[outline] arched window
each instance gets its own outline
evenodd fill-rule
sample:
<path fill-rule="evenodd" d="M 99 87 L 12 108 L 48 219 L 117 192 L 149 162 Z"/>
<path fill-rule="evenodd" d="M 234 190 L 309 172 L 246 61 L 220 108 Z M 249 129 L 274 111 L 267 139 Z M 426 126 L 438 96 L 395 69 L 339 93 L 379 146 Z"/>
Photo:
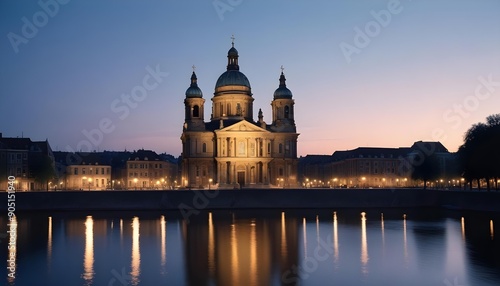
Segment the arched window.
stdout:
<path fill-rule="evenodd" d="M 289 118 L 290 109 L 288 105 L 286 105 L 284 109 L 284 118 Z"/>
<path fill-rule="evenodd" d="M 200 112 L 198 104 L 197 106 L 196 104 L 193 108 L 193 117 L 197 118 L 200 117 Z"/>
<path fill-rule="evenodd" d="M 279 152 L 280 154 L 283 153 L 283 144 L 280 143 L 279 146 Z"/>
<path fill-rule="evenodd" d="M 202 148 L 202 152 L 204 153 L 208 152 L 206 150 L 206 143 L 203 143 Z"/>
<path fill-rule="evenodd" d="M 236 110 L 236 115 L 238 116 L 242 116 L 242 109 L 240 103 L 237 103 Z"/>

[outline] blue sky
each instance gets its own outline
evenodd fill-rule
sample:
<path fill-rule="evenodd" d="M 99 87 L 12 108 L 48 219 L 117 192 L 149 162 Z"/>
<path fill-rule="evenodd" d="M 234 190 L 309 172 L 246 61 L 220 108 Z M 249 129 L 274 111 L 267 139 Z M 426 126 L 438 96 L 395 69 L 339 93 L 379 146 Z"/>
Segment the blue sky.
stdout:
<path fill-rule="evenodd" d="M 294 94 L 297 130 L 299 134 L 298 154 L 330 154 L 337 150 L 352 149 L 361 146 L 388 147 L 410 146 L 416 140 L 440 141 L 451 151 L 455 151 L 462 142 L 464 132 L 474 123 L 482 121 L 490 114 L 500 113 L 500 1 L 492 0 L 473 1 L 457 0 L 427 1 L 301 1 L 261 0 L 179 1 L 50 1 L 0 1 L 0 132 L 7 137 L 26 136 L 38 141 L 48 138 L 53 150 L 131 150 L 143 148 L 180 156 L 184 93 L 190 84 L 191 66 L 195 64 L 199 85 L 206 99 L 205 120 L 209 121 L 215 83 L 219 75 L 224 72 L 232 34 L 236 36 L 235 45 L 240 55 L 240 69 L 249 79 L 252 86 L 255 113 L 262 107 L 265 121 L 270 121 L 272 96 L 279 83 L 280 65 L 284 66 L 288 86 Z M 150 89 L 129 106 L 121 95 L 144 90 L 144 77 Z M 159 82 L 150 76 L 155 69 Z"/>

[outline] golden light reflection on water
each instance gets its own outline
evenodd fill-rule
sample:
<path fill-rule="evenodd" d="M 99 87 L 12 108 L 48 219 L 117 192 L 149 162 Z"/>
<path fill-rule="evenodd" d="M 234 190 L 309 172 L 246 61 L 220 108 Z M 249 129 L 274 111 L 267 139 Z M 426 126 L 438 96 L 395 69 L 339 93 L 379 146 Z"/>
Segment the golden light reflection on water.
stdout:
<path fill-rule="evenodd" d="M 254 220 L 253 219 L 251 223 L 250 236 L 250 285 L 258 286 L 257 285 L 257 277 L 258 273 L 257 268 L 257 247 L 256 228 L 256 224 Z"/>
<path fill-rule="evenodd" d="M 494 240 L 494 229 L 493 220 L 490 220 L 490 235 L 492 240 Z"/>
<path fill-rule="evenodd" d="M 406 214 L 404 214 L 403 217 L 404 221 L 403 222 L 403 236 L 404 250 L 404 254 L 405 266 L 408 266 L 409 260 L 408 250 L 407 241 L 407 227 Z"/>
<path fill-rule="evenodd" d="M 130 274 L 131 278 L 131 284 L 133 285 L 137 285 L 139 284 L 140 266 L 141 261 L 140 258 L 140 247 L 139 243 L 140 229 L 140 224 L 139 219 L 138 217 L 134 217 L 132 221 L 132 243 L 131 266 L 131 270 Z"/>
<path fill-rule="evenodd" d="M 161 266 L 163 271 L 165 272 L 166 258 L 166 221 L 164 216 L 162 215 L 160 219 L 160 230 L 161 254 Z"/>
<path fill-rule="evenodd" d="M 238 282 L 240 278 L 239 270 L 238 249 L 238 245 L 236 233 L 236 225 L 234 222 L 234 216 L 233 218 L 233 222 L 231 225 L 231 232 L 230 236 L 231 246 L 231 264 L 233 272 L 232 273 L 232 279 L 233 285 L 238 285 L 239 283 Z"/>
<path fill-rule="evenodd" d="M 384 219 L 384 215 L 385 214 L 381 213 L 381 228 L 382 244 L 384 250 L 385 248 L 385 230 Z"/>
<path fill-rule="evenodd" d="M 82 277 L 85 281 L 85 285 L 92 285 L 94 276 L 94 235 L 93 230 L 94 222 L 92 216 L 87 216 L 85 223 L 85 241 L 84 262 L 83 264 L 84 268 L 84 272 Z"/>
<path fill-rule="evenodd" d="M 462 239 L 465 240 L 465 222 L 464 217 L 461 217 L 461 227 Z"/>
<path fill-rule="evenodd" d="M 120 242 L 123 243 L 123 219 L 120 219 Z"/>
<path fill-rule="evenodd" d="M 285 261 L 287 258 L 287 246 L 286 231 L 286 227 L 285 212 L 282 212 L 281 215 L 281 255 Z"/>
<path fill-rule="evenodd" d="M 303 218 L 303 244 L 304 254 L 304 258 L 307 258 L 307 239 L 306 224 L 306 220 L 307 219 Z"/>
<path fill-rule="evenodd" d="M 209 273 L 211 277 L 214 277 L 215 273 L 215 242 L 213 220 L 212 216 L 212 212 L 209 212 L 208 221 L 208 263 Z"/>
<path fill-rule="evenodd" d="M 337 262 L 339 258 L 339 253 L 338 234 L 338 228 L 337 215 L 335 211 L 333 214 L 333 237 L 334 255 L 334 261 Z"/>
<path fill-rule="evenodd" d="M 47 257 L 49 264 L 48 264 L 50 267 L 50 263 L 52 255 L 52 217 L 49 216 L 48 219 L 48 230 L 47 247 Z"/>
<path fill-rule="evenodd" d="M 360 258 L 362 266 L 362 271 L 364 274 L 368 273 L 367 265 L 369 260 L 368 249 L 367 241 L 366 222 L 366 213 L 362 211 L 361 216 L 361 256 Z"/>
<path fill-rule="evenodd" d="M 317 243 L 319 247 L 320 236 L 319 231 L 319 217 L 320 216 L 316 215 L 316 229 Z"/>

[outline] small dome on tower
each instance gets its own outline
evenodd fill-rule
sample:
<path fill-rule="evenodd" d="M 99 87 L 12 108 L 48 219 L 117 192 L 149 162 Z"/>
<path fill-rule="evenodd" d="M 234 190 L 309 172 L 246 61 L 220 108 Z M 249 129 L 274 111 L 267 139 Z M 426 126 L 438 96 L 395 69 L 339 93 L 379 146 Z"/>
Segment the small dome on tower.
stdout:
<path fill-rule="evenodd" d="M 284 75 L 283 70 L 280 77 L 280 84 L 278 88 L 274 93 L 274 99 L 291 99 L 292 97 L 292 93 L 286 86 L 286 79 Z"/>
<path fill-rule="evenodd" d="M 238 52 L 234 47 L 234 45 L 228 52 L 228 56 L 238 56 Z"/>
<path fill-rule="evenodd" d="M 203 96 L 203 94 L 200 88 L 198 87 L 197 82 L 197 78 L 195 72 L 193 71 L 191 78 L 191 84 L 189 88 L 187 89 L 185 94 L 186 96 L 186 98 L 202 98 Z"/>

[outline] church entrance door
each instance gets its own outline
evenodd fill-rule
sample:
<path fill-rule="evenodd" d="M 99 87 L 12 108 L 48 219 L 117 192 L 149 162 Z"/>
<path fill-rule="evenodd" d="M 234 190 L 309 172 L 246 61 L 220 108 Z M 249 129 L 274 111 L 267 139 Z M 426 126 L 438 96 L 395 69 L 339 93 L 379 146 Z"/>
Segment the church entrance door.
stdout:
<path fill-rule="evenodd" d="M 238 184 L 241 186 L 239 187 L 244 187 L 245 183 L 245 172 L 237 172 L 237 178 Z"/>

